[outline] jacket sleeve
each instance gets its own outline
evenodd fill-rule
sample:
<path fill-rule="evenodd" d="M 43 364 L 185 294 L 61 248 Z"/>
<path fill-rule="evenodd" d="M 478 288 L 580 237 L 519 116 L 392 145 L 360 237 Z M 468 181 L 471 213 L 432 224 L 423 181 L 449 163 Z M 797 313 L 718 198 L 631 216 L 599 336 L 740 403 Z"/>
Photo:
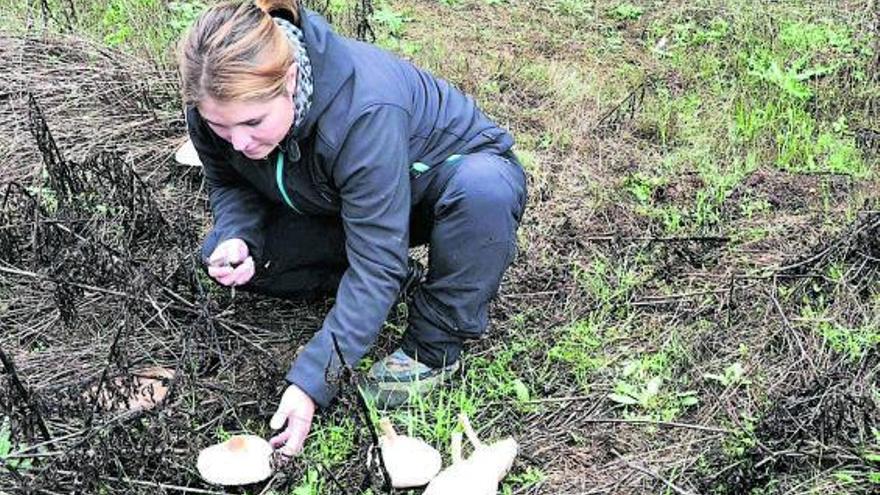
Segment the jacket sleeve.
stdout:
<path fill-rule="evenodd" d="M 359 117 L 351 127 L 333 168 L 333 180 L 341 190 L 342 215 L 349 266 L 340 283 L 335 304 L 325 319 L 321 328 L 298 355 L 286 377 L 289 382 L 297 385 L 321 406 L 327 406 L 337 393 L 334 377 L 338 376 L 339 361 L 334 348 L 332 335 L 336 336 L 347 365 L 355 366 L 373 345 L 391 307 L 395 301 L 405 274 L 408 249 L 410 202 L 410 186 L 408 165 L 408 114 L 397 106 L 374 106 Z"/>
<path fill-rule="evenodd" d="M 206 182 L 213 214 L 214 230 L 218 244 L 228 239 L 239 238 L 245 241 L 249 248 L 251 256 L 256 260 L 262 259 L 264 240 L 264 230 L 269 206 L 268 201 L 239 174 L 229 163 L 229 145 L 213 133 L 194 108 L 190 108 L 187 112 L 188 132 L 201 161 Z"/>

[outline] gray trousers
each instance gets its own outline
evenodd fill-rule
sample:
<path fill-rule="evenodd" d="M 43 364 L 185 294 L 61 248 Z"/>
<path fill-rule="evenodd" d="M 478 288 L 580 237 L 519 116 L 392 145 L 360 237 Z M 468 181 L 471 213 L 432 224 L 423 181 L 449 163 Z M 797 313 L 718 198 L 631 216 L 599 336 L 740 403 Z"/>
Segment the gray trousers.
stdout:
<path fill-rule="evenodd" d="M 409 311 L 410 319 L 400 347 L 408 354 L 433 368 L 458 361 L 463 341 L 482 336 L 488 324 L 488 302 L 497 293 L 504 272 L 516 255 L 516 233 L 524 211 L 527 196 L 525 174 L 513 155 L 477 153 L 463 156 L 454 162 L 439 165 L 411 179 L 413 203 L 410 222 L 410 245 L 429 245 L 429 262 L 426 280 L 415 289 Z M 263 259 L 255 277 L 240 289 L 285 298 L 310 299 L 334 294 L 346 268 L 345 237 L 340 218 L 299 215 L 280 208 L 267 227 Z M 203 252 L 210 255 L 218 241 L 210 236 L 204 241 Z"/>

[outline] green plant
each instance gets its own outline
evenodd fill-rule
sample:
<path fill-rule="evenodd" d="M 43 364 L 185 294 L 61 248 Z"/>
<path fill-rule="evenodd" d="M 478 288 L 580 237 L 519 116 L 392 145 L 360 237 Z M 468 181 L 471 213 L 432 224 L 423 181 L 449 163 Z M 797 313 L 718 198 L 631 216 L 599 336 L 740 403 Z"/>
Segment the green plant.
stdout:
<path fill-rule="evenodd" d="M 170 14 L 170 19 L 167 26 L 175 33 L 183 33 L 195 20 L 200 13 L 206 8 L 206 4 L 200 1 L 176 1 L 168 2 L 167 7 Z"/>
<path fill-rule="evenodd" d="M 641 173 L 637 173 L 628 177 L 624 183 L 624 188 L 634 196 L 638 202 L 644 205 L 650 203 L 656 189 L 666 183 L 666 179 L 647 176 Z"/>
<path fill-rule="evenodd" d="M 469 370 L 474 373 L 474 378 L 480 377 L 482 381 L 481 386 L 487 400 L 513 399 L 521 403 L 529 402 L 531 395 L 528 387 L 516 374 L 512 368 L 518 357 L 524 354 L 529 348 L 528 344 L 521 341 L 506 345 L 502 345 L 493 352 L 491 359 L 487 357 L 477 357 L 470 360 L 469 365 Z"/>
<path fill-rule="evenodd" d="M 390 416 L 395 427 L 403 426 L 398 430 L 408 435 L 420 438 L 441 450 L 446 449 L 449 444 L 452 432 L 458 428 L 458 417 L 461 412 L 473 417 L 480 411 L 487 397 L 487 389 L 489 385 L 485 382 L 482 369 L 468 367 L 468 372 L 460 381 L 456 381 L 454 386 L 440 387 L 428 394 L 419 394 L 410 399 L 407 407 L 387 412 L 379 412 L 373 404 L 368 404 L 373 424 L 377 425 L 382 415 Z"/>
<path fill-rule="evenodd" d="M 609 15 L 616 20 L 621 21 L 638 20 L 643 14 L 645 10 L 628 2 L 624 2 L 616 6 L 609 11 Z"/>
<path fill-rule="evenodd" d="M 880 344 L 880 328 L 874 320 L 867 321 L 860 325 L 851 327 L 840 324 L 829 316 L 824 298 L 820 297 L 813 301 L 806 301 L 801 310 L 801 317 L 809 326 L 814 331 L 821 335 L 825 343 L 830 349 L 843 355 L 851 361 L 856 362 L 869 352 Z"/>
<path fill-rule="evenodd" d="M 677 350 L 675 342 L 670 342 L 660 351 L 633 358 L 624 363 L 615 382 L 614 391 L 608 395 L 609 399 L 625 407 L 629 414 L 630 409 L 646 414 L 651 419 L 670 420 L 674 418 L 684 409 L 699 404 L 699 399 L 693 390 L 680 391 L 671 389 L 668 385 L 673 384 L 672 371 Z"/>
<path fill-rule="evenodd" d="M 354 423 L 351 418 L 347 417 L 341 420 L 326 422 L 319 420 L 314 424 L 303 454 L 305 458 L 310 459 L 321 464 L 326 467 L 331 467 L 346 461 L 354 449 L 355 433 Z"/>
<path fill-rule="evenodd" d="M 754 434 L 756 423 L 755 417 L 747 416 L 741 416 L 738 428 L 732 428 L 732 434 L 725 437 L 722 445 L 723 449 L 728 456 L 735 459 L 740 459 L 752 448 L 758 444 Z"/>
<path fill-rule="evenodd" d="M 597 255 L 585 268 L 578 264 L 573 266 L 574 278 L 583 289 L 600 304 L 607 303 L 625 296 L 633 287 L 637 286 L 643 276 L 637 268 L 615 263 L 603 255 Z"/>
<path fill-rule="evenodd" d="M 395 10 L 389 5 L 383 3 L 373 14 L 372 21 L 384 29 L 387 34 L 392 37 L 399 38 L 403 36 L 404 27 L 406 23 L 410 21 L 409 17 Z"/>
<path fill-rule="evenodd" d="M 4 416 L 0 422 L 0 465 L 5 464 L 14 469 L 21 470 L 25 470 L 30 468 L 32 464 L 31 459 L 8 459 L 13 450 L 14 445 L 12 441 L 9 418 Z M 23 444 L 20 448 L 25 446 Z"/>
<path fill-rule="evenodd" d="M 230 439 L 233 435 L 225 429 L 223 425 L 218 425 L 215 430 L 215 436 L 219 442 L 224 442 Z"/>
<path fill-rule="evenodd" d="M 815 53 L 827 49 L 832 48 L 842 52 L 848 52 L 853 50 L 853 43 L 851 35 L 847 29 L 835 25 L 828 20 L 823 24 L 807 23 L 796 21 L 785 23 L 782 27 L 779 34 L 779 38 L 784 45 L 801 53 Z"/>
<path fill-rule="evenodd" d="M 740 214 L 746 218 L 751 219 L 758 214 L 769 212 L 772 208 L 770 203 L 766 199 L 750 197 L 740 202 Z"/>
<path fill-rule="evenodd" d="M 290 495 L 320 495 L 324 493 L 324 482 L 315 468 L 309 468 L 298 486 L 293 489 L 290 493 Z"/>
<path fill-rule="evenodd" d="M 578 18 L 582 18 L 586 16 L 593 5 L 590 0 L 555 0 L 555 8 L 556 12 L 562 15 Z"/>
<path fill-rule="evenodd" d="M 749 55 L 748 62 L 750 67 L 748 74 L 760 80 L 771 84 L 781 90 L 783 94 L 799 100 L 805 100 L 813 96 L 813 91 L 804 83 L 809 79 L 833 73 L 840 65 L 833 65 L 829 66 L 821 65 L 806 69 L 810 56 L 803 56 L 786 68 L 772 55 L 768 51 L 759 50 Z"/>
<path fill-rule="evenodd" d="M 693 219 L 697 227 L 705 227 L 717 224 L 721 221 L 721 213 L 722 207 L 727 198 L 744 177 L 757 167 L 754 155 L 749 155 L 745 161 L 736 159 L 728 169 L 713 161 L 707 161 L 697 165 L 705 187 L 697 191 L 693 214 Z"/>
<path fill-rule="evenodd" d="M 724 368 L 721 374 L 706 373 L 702 376 L 707 379 L 716 381 L 725 387 L 742 384 L 747 385 L 751 383 L 748 379 L 745 378 L 745 370 L 741 363 L 736 362 Z"/>
<path fill-rule="evenodd" d="M 583 388 L 587 388 L 590 382 L 589 378 L 595 371 L 605 366 L 607 362 L 605 354 L 601 352 L 605 340 L 604 335 L 606 328 L 606 315 L 602 312 L 592 312 L 584 319 L 574 322 L 563 330 L 563 337 L 549 350 L 548 359 L 568 364 L 576 380 Z"/>
<path fill-rule="evenodd" d="M 546 480 L 547 476 L 543 471 L 530 465 L 524 472 L 510 475 L 503 481 L 501 492 L 502 495 L 511 495 L 516 491 L 521 491 L 538 485 L 542 483 Z"/>

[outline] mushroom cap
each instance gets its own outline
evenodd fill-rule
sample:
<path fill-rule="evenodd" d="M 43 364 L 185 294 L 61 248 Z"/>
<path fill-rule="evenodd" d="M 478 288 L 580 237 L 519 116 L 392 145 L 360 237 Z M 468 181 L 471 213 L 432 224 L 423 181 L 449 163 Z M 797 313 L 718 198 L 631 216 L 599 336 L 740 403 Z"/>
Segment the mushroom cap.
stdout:
<path fill-rule="evenodd" d="M 493 473 L 484 469 L 480 464 L 472 462 L 468 459 L 451 465 L 438 474 L 428 485 L 423 495 L 497 495 L 498 484 Z"/>
<path fill-rule="evenodd" d="M 254 435 L 237 435 L 224 442 L 203 449 L 198 456 L 197 466 L 200 474 L 209 483 L 221 485 L 243 485 L 259 482 L 271 476 L 273 471 L 271 462 L 273 450 L 269 443 L 262 438 Z"/>
<path fill-rule="evenodd" d="M 506 476 L 510 469 L 518 452 L 518 443 L 512 438 L 507 438 L 500 441 L 475 450 L 467 462 L 482 465 L 481 469 L 495 474 L 498 483 Z"/>
<path fill-rule="evenodd" d="M 174 370 L 156 366 L 131 371 L 131 380 L 127 381 L 124 377 L 117 377 L 104 383 L 100 390 L 97 385 L 92 386 L 88 392 L 83 393 L 84 397 L 96 397 L 99 405 L 104 411 L 132 411 L 149 410 L 155 407 L 165 399 L 168 391 L 167 380 L 174 378 Z"/>
<path fill-rule="evenodd" d="M 385 433 L 379 440 L 380 449 L 386 469 L 391 479 L 392 486 L 396 488 L 407 488 L 424 486 L 435 477 L 442 467 L 442 461 L 440 453 L 426 442 L 416 438 L 396 434 L 387 419 L 383 419 L 381 425 Z"/>
<path fill-rule="evenodd" d="M 183 165 L 196 166 L 202 166 L 202 164 L 193 143 L 189 138 L 176 151 L 174 156 L 176 162 Z"/>
<path fill-rule="evenodd" d="M 484 444 L 474 450 L 473 454 L 468 458 L 452 465 L 444 470 L 431 481 L 423 495 L 497 495 L 498 485 L 508 472 L 518 452 L 518 446 L 515 440 L 510 437 L 501 441 L 488 445 Z"/>

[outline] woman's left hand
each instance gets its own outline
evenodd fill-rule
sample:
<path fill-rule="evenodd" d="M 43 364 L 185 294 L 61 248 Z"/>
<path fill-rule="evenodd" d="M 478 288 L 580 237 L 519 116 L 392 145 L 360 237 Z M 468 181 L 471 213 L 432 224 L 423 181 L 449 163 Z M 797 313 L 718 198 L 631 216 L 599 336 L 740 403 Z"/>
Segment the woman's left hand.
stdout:
<path fill-rule="evenodd" d="M 315 402 L 296 385 L 291 384 L 285 391 L 282 397 L 277 410 L 270 421 L 270 427 L 275 430 L 285 427 L 284 431 L 273 437 L 269 441 L 273 448 L 277 449 L 284 457 L 291 457 L 301 452 L 305 440 L 309 432 L 315 409 Z"/>

